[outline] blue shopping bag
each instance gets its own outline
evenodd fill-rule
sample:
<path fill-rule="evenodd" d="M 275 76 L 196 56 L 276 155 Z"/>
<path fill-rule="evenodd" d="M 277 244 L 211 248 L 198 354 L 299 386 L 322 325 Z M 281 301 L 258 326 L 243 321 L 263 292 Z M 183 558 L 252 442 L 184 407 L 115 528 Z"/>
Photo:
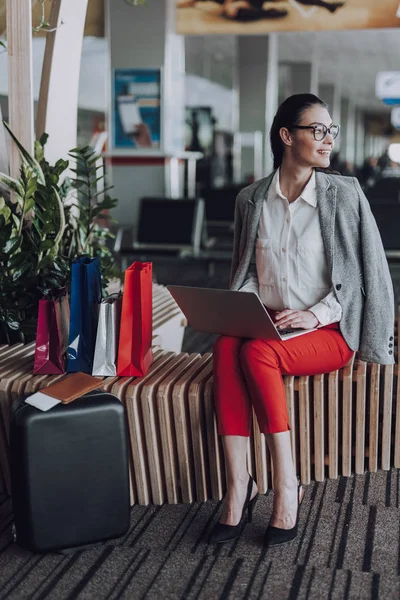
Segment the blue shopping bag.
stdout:
<path fill-rule="evenodd" d="M 79 372 L 92 373 L 93 362 L 97 331 L 99 308 L 102 297 L 100 262 L 98 258 L 80 257 L 72 262 L 70 318 L 68 357 L 67 372 Z"/>

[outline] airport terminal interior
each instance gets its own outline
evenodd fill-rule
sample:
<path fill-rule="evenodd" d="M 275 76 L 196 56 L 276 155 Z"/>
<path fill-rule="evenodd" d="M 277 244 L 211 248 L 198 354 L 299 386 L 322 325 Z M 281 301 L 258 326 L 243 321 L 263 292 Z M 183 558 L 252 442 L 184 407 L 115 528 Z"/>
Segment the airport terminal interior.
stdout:
<path fill-rule="evenodd" d="M 13 245 L 2 246 L 1 230 L 12 212 L 7 203 L 21 190 L 21 163 L 41 182 L 34 155 L 47 178 L 50 164 L 60 168 L 41 190 L 55 186 L 68 219 L 75 212 L 68 190 L 75 189 L 81 206 L 84 176 L 87 178 L 88 209 L 78 209 L 75 223 L 87 218 L 87 234 L 77 232 L 75 255 L 84 254 L 85 244 L 94 230 L 98 254 L 108 264 L 109 294 L 119 290 L 128 268 L 134 261 L 153 263 L 153 354 L 176 363 L 200 360 L 197 379 L 186 390 L 187 406 L 180 421 L 177 412 L 178 385 L 166 391 L 156 377 L 142 384 L 149 400 L 148 416 L 134 411 L 128 416 L 144 450 L 130 437 L 130 527 L 123 535 L 63 554 L 57 551 L 34 552 L 15 539 L 13 500 L 5 471 L 2 473 L 1 454 L 9 452 L 5 409 L 29 391 L 38 392 L 42 383 L 29 382 L 34 354 L 35 332 L 23 335 L 10 325 L 18 318 L 3 317 L 3 295 L 0 289 L 0 600 L 206 599 L 381 600 L 400 598 L 400 380 L 397 317 L 400 303 L 400 7 L 396 0 L 0 0 L 0 263 Z M 345 177 L 357 177 L 379 230 L 394 289 L 394 364 L 365 363 L 356 356 L 350 366 L 316 377 L 285 378 L 286 394 L 293 399 L 292 443 L 297 472 L 306 490 L 299 514 L 299 535 L 290 544 L 268 548 L 262 538 L 272 512 L 273 465 L 263 435 L 255 429 L 248 447 L 248 466 L 263 492 L 257 502 L 252 520 L 233 543 L 208 545 L 208 535 L 220 516 L 225 486 L 221 441 L 219 442 L 212 410 L 212 351 L 219 334 L 196 331 L 177 308 L 168 322 L 166 285 L 230 289 L 236 199 L 240 190 L 274 172 L 269 133 L 278 105 L 293 94 L 314 94 L 326 102 L 333 124 L 341 125 L 335 140 L 329 168 Z M 106 377 L 104 388 L 123 399 L 135 377 Z M 169 393 L 170 416 L 156 417 L 161 395 Z M 58 262 L 50 252 L 59 237 L 36 249 Z M 12 346 L 18 343 L 18 370 L 9 365 Z M 49 207 L 39 226 L 55 218 Z M 173 440 L 169 456 L 163 434 Z M 75 239 L 67 226 L 63 241 Z M 16 287 L 25 272 L 13 275 Z M 23 363 L 23 348 L 33 348 Z M 197 396 L 205 403 L 192 408 Z M 95 216 L 90 211 L 103 201 Z M 157 421 L 149 430 L 146 419 Z"/>

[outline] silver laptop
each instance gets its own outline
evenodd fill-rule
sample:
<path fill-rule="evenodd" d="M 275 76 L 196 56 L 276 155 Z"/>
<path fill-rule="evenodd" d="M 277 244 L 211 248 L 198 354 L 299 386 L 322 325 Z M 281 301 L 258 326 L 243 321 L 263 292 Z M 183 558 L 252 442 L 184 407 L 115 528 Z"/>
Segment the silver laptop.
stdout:
<path fill-rule="evenodd" d="M 203 332 L 255 339 L 285 340 L 314 331 L 316 329 L 309 329 L 291 328 L 278 330 L 257 294 L 248 292 L 168 285 L 167 288 L 187 318 L 191 327 L 199 332 Z"/>

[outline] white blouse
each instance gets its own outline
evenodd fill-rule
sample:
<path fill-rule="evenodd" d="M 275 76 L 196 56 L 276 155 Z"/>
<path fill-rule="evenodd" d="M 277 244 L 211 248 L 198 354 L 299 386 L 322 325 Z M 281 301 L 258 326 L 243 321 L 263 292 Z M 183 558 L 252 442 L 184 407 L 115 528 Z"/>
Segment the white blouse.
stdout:
<path fill-rule="evenodd" d="M 262 211 L 256 243 L 256 260 L 257 276 L 251 276 L 240 290 L 258 294 L 262 302 L 270 309 L 280 311 L 286 308 L 312 311 L 318 319 L 319 327 L 341 320 L 342 310 L 334 294 L 325 254 L 318 213 L 315 171 L 299 198 L 290 203 L 282 193 L 280 187 L 278 169 L 271 183 Z"/>

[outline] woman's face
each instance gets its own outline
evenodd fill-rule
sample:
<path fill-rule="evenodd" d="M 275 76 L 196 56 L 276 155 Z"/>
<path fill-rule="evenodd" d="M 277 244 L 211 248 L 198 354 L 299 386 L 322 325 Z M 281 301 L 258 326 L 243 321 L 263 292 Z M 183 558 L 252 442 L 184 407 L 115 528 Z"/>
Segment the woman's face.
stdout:
<path fill-rule="evenodd" d="M 313 129 L 292 129 L 289 135 L 291 143 L 290 145 L 292 157 L 294 160 L 303 166 L 325 168 L 329 166 L 330 162 L 330 156 L 334 146 L 333 136 L 329 133 L 320 141 L 315 140 Z M 300 121 L 297 125 L 306 126 L 325 125 L 328 129 L 332 124 L 332 120 L 328 111 L 323 107 L 319 105 L 315 105 L 303 111 Z"/>

